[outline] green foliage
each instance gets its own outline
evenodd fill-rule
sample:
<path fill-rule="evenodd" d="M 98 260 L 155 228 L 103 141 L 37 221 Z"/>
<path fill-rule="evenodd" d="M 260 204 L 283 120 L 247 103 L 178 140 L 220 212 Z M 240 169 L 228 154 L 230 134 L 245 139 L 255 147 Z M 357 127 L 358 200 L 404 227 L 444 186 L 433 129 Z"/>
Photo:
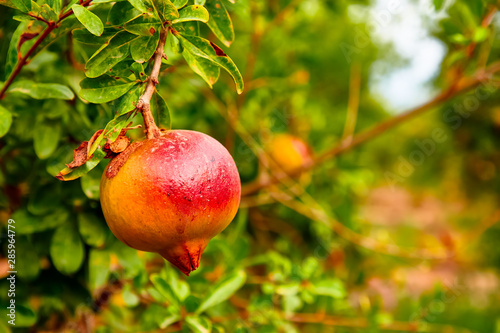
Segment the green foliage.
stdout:
<path fill-rule="evenodd" d="M 12 114 L 6 109 L 0 105 L 0 137 L 4 136 L 9 130 L 12 123 Z"/>
<path fill-rule="evenodd" d="M 74 13 L 77 18 L 83 25 L 86 29 L 94 35 L 99 36 L 103 33 L 104 27 L 102 22 L 99 17 L 84 7 L 76 4 L 71 7 Z"/>
<path fill-rule="evenodd" d="M 74 225 L 65 224 L 57 228 L 51 240 L 50 249 L 50 253 L 52 261 L 57 270 L 64 274 L 71 274 L 76 272 L 80 267 L 84 259 L 84 247 L 79 234 Z"/>
<path fill-rule="evenodd" d="M 131 141 L 144 139 L 143 123 L 136 107 L 147 86 L 162 33 L 166 38 L 159 80 L 150 103 L 156 124 L 162 129 L 183 128 L 206 132 L 225 144 L 234 157 L 245 189 L 282 172 L 268 168 L 267 144 L 277 133 L 290 133 L 305 140 L 317 154 L 328 150 L 342 141 L 355 65 L 359 65 L 359 106 L 355 134 L 394 116 L 386 107 L 371 88 L 374 68 L 384 68 L 384 76 L 406 62 L 387 44 L 380 41 L 367 17 L 356 17 L 365 10 L 376 9 L 375 1 L 145 0 L 117 1 L 0 0 L 0 88 L 7 82 L 22 59 L 52 22 L 57 25 L 31 54 L 0 102 L 0 225 L 2 229 L 0 269 L 3 278 L 9 248 L 6 221 L 16 220 L 16 328 L 6 323 L 8 281 L 0 279 L 0 332 L 71 331 L 87 322 L 92 332 L 378 332 L 397 331 L 497 333 L 498 329 L 500 253 L 498 249 L 499 153 L 500 112 L 498 91 L 486 79 L 481 88 L 434 105 L 433 110 L 366 144 L 317 166 L 312 171 L 243 196 L 240 212 L 228 228 L 208 244 L 199 268 L 187 278 L 156 254 L 133 250 L 115 238 L 106 225 L 99 203 L 99 184 L 107 162 L 105 145 L 114 142 L 125 128 Z M 429 87 L 444 90 L 498 61 L 498 22 L 483 27 L 484 16 L 497 4 L 493 1 L 434 1 L 433 6 L 441 20 L 427 27 L 447 50 L 440 73 L 431 80 Z M 404 177 L 398 174 L 399 162 L 416 152 L 438 127 L 446 136 L 414 171 Z M 78 167 L 68 168 L 76 147 L 88 140 L 87 161 Z M 418 259 L 386 253 L 395 248 L 405 250 Z M 441 260 L 420 259 L 419 254 L 450 255 Z M 408 12 L 391 13 L 391 20 L 404 20 Z M 475 97 L 480 102 L 475 110 L 467 111 Z M 397 174 L 395 183 L 388 180 L 387 173 Z M 491 93 L 479 100 L 485 89 Z"/>

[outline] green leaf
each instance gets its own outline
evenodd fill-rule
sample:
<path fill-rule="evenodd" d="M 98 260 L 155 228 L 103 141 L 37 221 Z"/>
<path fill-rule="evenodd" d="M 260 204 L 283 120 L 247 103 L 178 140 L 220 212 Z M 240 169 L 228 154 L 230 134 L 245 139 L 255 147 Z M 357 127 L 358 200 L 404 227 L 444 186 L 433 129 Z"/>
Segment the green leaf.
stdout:
<path fill-rule="evenodd" d="M 16 264 L 16 268 L 18 272 L 19 277 L 26 280 L 32 280 L 36 278 L 39 274 L 40 270 L 40 259 L 36 249 L 28 239 L 27 237 L 21 237 L 16 240 L 16 256 L 19 258 L 23 258 L 23 260 L 19 260 Z"/>
<path fill-rule="evenodd" d="M 107 74 L 111 77 L 115 79 L 124 79 L 129 81 L 135 81 L 136 77 L 132 70 L 132 65 L 136 62 L 131 59 L 132 58 L 127 58 L 127 60 L 123 61 L 112 67 Z"/>
<path fill-rule="evenodd" d="M 46 0 L 47 4 L 55 11 L 53 12 L 59 13 L 61 11 L 62 5 L 62 0 Z"/>
<path fill-rule="evenodd" d="M 191 332 L 202 333 L 208 333 L 212 332 L 212 324 L 210 320 L 208 318 L 204 317 L 190 316 L 186 316 L 185 321 L 186 325 L 191 329 Z"/>
<path fill-rule="evenodd" d="M 131 55 L 134 60 L 139 63 L 143 63 L 150 60 L 154 53 L 158 45 L 160 37 L 160 33 L 158 31 L 151 36 L 142 36 L 131 43 Z"/>
<path fill-rule="evenodd" d="M 188 0 L 173 0 L 172 2 L 177 9 L 179 9 L 185 6 L 188 2 Z"/>
<path fill-rule="evenodd" d="M 25 13 L 28 13 L 31 9 L 31 0 L 11 0 L 11 2 L 15 7 L 16 8 Z"/>
<path fill-rule="evenodd" d="M 19 93 L 27 95 L 35 99 L 48 99 L 52 98 L 57 99 L 70 100 L 74 98 L 74 94 L 67 86 L 59 84 L 53 83 L 37 83 L 32 81 L 26 80 L 22 80 L 20 81 L 14 82 L 8 90 L 9 93 Z"/>
<path fill-rule="evenodd" d="M 104 164 L 100 164 L 97 166 L 84 177 L 82 177 L 80 181 L 82 190 L 87 197 L 94 200 L 99 200 L 100 194 L 100 185 L 101 177 L 103 173 L 105 168 Z"/>
<path fill-rule="evenodd" d="M 181 315 L 180 314 L 176 314 L 174 313 L 164 318 L 160 325 L 159 325 L 161 329 L 164 329 L 177 322 L 181 319 Z"/>
<path fill-rule="evenodd" d="M 241 94 L 243 90 L 243 77 L 234 63 L 218 46 L 207 40 L 196 36 L 176 34 L 185 50 L 186 50 L 196 56 L 204 58 L 211 61 L 226 70 L 233 78 L 235 82 L 238 94 Z"/>
<path fill-rule="evenodd" d="M 18 53 L 17 48 L 20 38 L 23 33 L 28 27 L 29 21 L 22 21 L 18 26 L 11 37 L 7 54 L 5 66 L 5 78 L 7 79 L 10 75 L 14 69 L 18 61 Z"/>
<path fill-rule="evenodd" d="M 170 266 L 166 266 L 161 273 L 163 277 L 170 287 L 172 291 L 177 297 L 180 302 L 184 302 L 190 294 L 190 290 L 189 285 L 186 281 L 179 279 L 176 271 Z"/>
<path fill-rule="evenodd" d="M 30 15 L 32 15 L 36 17 L 43 18 L 45 21 L 54 23 L 58 21 L 58 14 L 47 4 L 40 5 L 36 2 L 32 0 L 31 5 Z"/>
<path fill-rule="evenodd" d="M 122 79 L 116 79 L 105 76 L 91 79 L 87 78 L 80 82 L 81 89 L 79 93 L 80 97 L 92 103 L 105 103 L 116 99 L 122 96 L 138 83 Z"/>
<path fill-rule="evenodd" d="M 11 126 L 12 122 L 12 114 L 6 109 L 2 106 L 0 104 L 0 138 L 7 134 Z"/>
<path fill-rule="evenodd" d="M 34 148 L 35 152 L 40 159 L 45 159 L 52 155 L 52 154 L 56 149 L 58 145 L 61 135 L 61 129 L 60 122 L 58 121 L 41 120 L 36 122 L 34 129 Z"/>
<path fill-rule="evenodd" d="M 24 234 L 30 234 L 39 232 L 44 231 L 55 228 L 67 222 L 69 218 L 69 213 L 64 209 L 60 208 L 53 213 L 47 215 L 41 219 L 39 216 L 34 216 L 30 214 L 25 209 L 18 210 L 12 215 L 12 219 L 16 220 L 16 233 L 21 235 Z"/>
<path fill-rule="evenodd" d="M 119 241 L 115 241 L 113 245 L 110 247 L 110 251 L 115 254 L 118 258 L 119 264 L 123 267 L 124 271 L 122 275 L 124 279 L 131 279 L 144 272 L 145 270 L 144 264 L 142 260 L 138 257 L 138 251 L 127 246 Z"/>
<path fill-rule="evenodd" d="M 226 300 L 231 296 L 239 289 L 243 286 L 246 279 L 246 273 L 242 270 L 231 274 L 216 284 L 201 303 L 195 313 L 199 314 L 212 307 Z"/>
<path fill-rule="evenodd" d="M 80 22 L 84 25 L 86 29 L 94 35 L 99 36 L 103 33 L 104 27 L 102 22 L 99 17 L 90 11 L 86 8 L 80 5 L 75 4 L 72 7 L 74 14 Z"/>
<path fill-rule="evenodd" d="M 199 22 L 197 21 L 187 21 L 185 22 L 181 22 L 174 25 L 175 28 L 180 34 L 185 35 L 191 35 L 198 36 L 200 35 L 200 31 Z"/>
<path fill-rule="evenodd" d="M 38 187 L 30 192 L 27 208 L 29 212 L 35 215 L 45 215 L 50 212 L 55 210 L 61 203 L 61 194 L 60 187 L 58 183 L 51 183 L 46 185 Z"/>
<path fill-rule="evenodd" d="M 100 247 L 104 244 L 106 237 L 106 233 L 107 229 L 103 221 L 98 217 L 92 214 L 88 213 L 82 213 L 78 215 L 78 226 L 79 232 L 84 242 L 89 245 L 95 247 Z"/>
<path fill-rule="evenodd" d="M 176 295 L 173 291 L 171 287 L 161 276 L 157 274 L 152 274 L 154 275 L 151 275 L 150 279 L 156 289 L 162 296 L 166 298 L 170 305 L 177 309 L 179 308 L 179 300 Z"/>
<path fill-rule="evenodd" d="M 186 50 L 184 50 L 182 54 L 190 68 L 197 74 L 201 76 L 205 82 L 209 85 L 210 89 L 216 83 L 219 77 L 220 73 L 220 67 L 212 62 L 204 58 L 195 55 Z"/>
<path fill-rule="evenodd" d="M 206 2 L 206 0 L 194 0 L 194 2 L 196 5 L 200 5 L 204 6 Z"/>
<path fill-rule="evenodd" d="M 119 47 L 105 48 L 98 53 L 93 55 L 86 63 L 85 73 L 87 77 L 91 78 L 95 78 L 107 73 L 113 67 L 120 62 L 126 59 L 129 54 L 130 44 L 126 44 Z"/>
<path fill-rule="evenodd" d="M 177 60 L 179 60 L 180 57 L 182 53 L 182 49 L 178 40 L 173 34 L 169 33 L 166 40 L 164 51 L 167 59 L 163 59 L 167 64 L 171 64 L 171 65 L 175 64 Z"/>
<path fill-rule="evenodd" d="M 475 31 L 473 37 L 473 41 L 476 43 L 480 43 L 484 41 L 488 38 L 489 34 L 489 30 L 485 28 L 481 27 L 478 27 Z"/>
<path fill-rule="evenodd" d="M 200 21 L 205 23 L 209 21 L 209 14 L 207 10 L 202 6 L 196 5 L 192 5 L 186 7 L 179 11 L 179 18 L 173 20 L 172 23 L 177 23 L 191 21 Z"/>
<path fill-rule="evenodd" d="M 130 307 L 134 307 L 138 305 L 140 303 L 140 299 L 139 298 L 136 294 L 131 291 L 130 285 L 126 285 L 123 290 L 122 293 L 122 297 L 124 302 L 126 306 Z"/>
<path fill-rule="evenodd" d="M 128 0 L 132 5 L 132 6 L 143 13 L 154 13 L 154 9 L 150 0 Z"/>
<path fill-rule="evenodd" d="M 155 0 L 154 3 L 157 7 L 158 12 L 163 22 L 167 21 L 171 21 L 174 20 L 179 17 L 179 13 L 177 9 L 173 3 L 169 0 Z"/>
<path fill-rule="evenodd" d="M 130 42 L 138 38 L 136 35 L 125 32 L 120 32 L 110 39 L 109 43 L 98 50 L 89 60 L 86 65 L 86 77 L 95 78 L 106 73 L 114 66 L 126 58 L 129 53 Z"/>
<path fill-rule="evenodd" d="M 12 19 L 20 22 L 27 21 L 31 21 L 34 19 L 30 16 L 24 15 L 16 15 L 12 17 Z"/>
<path fill-rule="evenodd" d="M 107 19 L 107 23 L 111 25 L 122 25 L 140 16 L 142 13 L 133 6 L 128 1 L 119 2 L 115 3 L 109 12 Z"/>
<path fill-rule="evenodd" d="M 155 118 L 155 121 L 159 128 L 168 130 L 171 129 L 171 117 L 169 108 L 162 96 L 157 93 L 152 95 L 151 104 L 151 110 Z"/>
<path fill-rule="evenodd" d="M 144 14 L 130 21 L 124 25 L 124 29 L 129 32 L 136 35 L 143 36 L 152 36 L 160 30 L 161 25 L 161 21 L 156 17 Z"/>
<path fill-rule="evenodd" d="M 35 313 L 33 309 L 32 309 L 26 305 L 16 304 L 16 317 L 15 326 L 18 327 L 28 327 L 32 326 L 36 323 L 37 319 L 36 313 Z"/>
<path fill-rule="evenodd" d="M 207 9 L 210 16 L 210 19 L 207 24 L 220 41 L 222 41 L 225 45 L 229 47 L 235 38 L 233 25 L 230 17 L 222 1 L 220 0 L 207 0 L 205 5 Z"/>
<path fill-rule="evenodd" d="M 319 283 L 314 284 L 312 292 L 317 295 L 328 296 L 338 299 L 344 298 L 346 295 L 346 291 L 344 286 L 341 280 L 337 279 L 326 279 L 318 282 Z"/>
<path fill-rule="evenodd" d="M 135 110 L 138 101 L 144 90 L 144 85 L 139 84 L 135 86 L 131 89 L 128 92 L 118 99 L 117 99 L 113 108 L 117 116 L 125 114 L 131 111 Z"/>
<path fill-rule="evenodd" d="M 450 41 L 453 43 L 457 44 L 466 45 L 469 43 L 469 39 L 462 34 L 458 33 L 450 36 L 449 37 Z"/>
<path fill-rule="evenodd" d="M 71 224 L 67 224 L 59 227 L 55 232 L 52 238 L 50 246 L 50 253 L 53 263 L 57 270 L 64 274 L 73 274 L 79 269 L 84 259 L 84 246 L 75 227 Z"/>
<path fill-rule="evenodd" d="M 100 288 L 106 284 L 110 273 L 110 265 L 111 261 L 109 252 L 103 250 L 91 249 L 89 252 L 89 257 L 88 264 L 89 274 L 88 281 L 90 290 L 95 290 Z"/>
<path fill-rule="evenodd" d="M 72 31 L 72 36 L 74 40 L 82 44 L 97 46 L 98 45 L 100 46 L 106 43 L 119 32 L 114 29 L 107 29 L 98 37 L 90 33 L 85 29 L 76 29 Z"/>
<path fill-rule="evenodd" d="M 291 314 L 299 310 L 303 305 L 303 303 L 300 297 L 296 295 L 284 295 L 282 303 L 284 312 L 288 314 Z"/>
<path fill-rule="evenodd" d="M 142 63 L 134 62 L 133 62 L 130 67 L 130 70 L 133 71 L 134 75 L 136 79 L 142 81 L 140 82 L 144 82 L 147 80 L 147 76 L 145 73 L 145 68 Z"/>
<path fill-rule="evenodd" d="M 101 149 L 97 149 L 93 154 L 93 156 L 83 165 L 73 169 L 68 168 L 62 169 L 56 177 L 60 180 L 67 181 L 76 179 L 86 174 L 96 167 L 107 154 Z"/>
<path fill-rule="evenodd" d="M 13 2 L 11 1 L 13 0 L 0 0 L 0 5 L 6 6 L 12 8 L 16 8 Z"/>

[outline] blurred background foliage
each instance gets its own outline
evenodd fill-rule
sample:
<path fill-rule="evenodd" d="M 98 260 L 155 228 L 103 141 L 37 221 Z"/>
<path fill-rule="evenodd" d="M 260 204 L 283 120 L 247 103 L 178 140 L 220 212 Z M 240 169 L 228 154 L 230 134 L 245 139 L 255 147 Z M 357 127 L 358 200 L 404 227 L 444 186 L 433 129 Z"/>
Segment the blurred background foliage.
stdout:
<path fill-rule="evenodd" d="M 225 144 L 236 160 L 244 190 L 240 212 L 228 228 L 209 243 L 199 269 L 186 278 L 156 254 L 138 252 L 118 242 L 106 226 L 99 204 L 99 183 L 104 164 L 76 181 L 61 182 L 53 177 L 72 159 L 73 149 L 112 119 L 112 104 L 89 104 L 76 97 L 71 100 L 38 100 L 11 92 L 1 102 L 12 114 L 12 126 L 0 140 L 0 220 L 4 227 L 9 218 L 15 219 L 18 279 L 16 292 L 17 318 L 15 331 L 26 332 L 341 332 L 500 332 L 500 265 L 499 186 L 500 100 L 494 76 L 488 81 L 486 98 L 478 99 L 478 89 L 452 96 L 430 106 L 431 111 L 414 118 L 363 145 L 318 165 L 300 176 L 250 192 L 249 187 L 283 172 L 268 159 L 274 137 L 287 132 L 307 143 L 315 153 L 330 150 L 353 131 L 360 132 L 426 101 L 454 84 L 499 60 L 497 1 L 399 1 L 239 0 L 225 3 L 232 16 L 236 38 L 230 48 L 223 47 L 239 67 L 245 79 L 245 92 L 238 97 L 230 77 L 224 73 L 212 90 L 178 58 L 168 58 L 171 65 L 162 75 L 158 89 L 172 110 L 172 127 L 203 131 Z M 78 93 L 87 52 L 66 36 L 49 46 L 26 66 L 18 79 L 65 84 Z M 437 63 L 417 88 L 398 90 L 387 78 L 409 67 L 421 53 L 405 54 L 400 46 L 412 42 L 410 34 L 419 29 L 422 39 L 415 46 L 427 56 L 422 63 Z M 7 293 L 6 230 L 3 226 L 0 266 L 0 333 L 13 331 L 6 319 Z M 11 18 L 19 13 L 4 6 L 0 12 L 0 64 L 7 63 L 9 43 L 19 23 Z M 396 86 L 419 80 L 426 67 L 414 67 L 396 82 Z M 394 32 L 395 23 L 412 21 L 419 17 L 422 26 Z M 98 15 L 106 15 L 109 3 L 95 8 Z M 133 139 L 140 139 L 142 130 L 128 132 Z M 5 79 L 4 66 L 0 66 L 0 77 Z M 432 48 L 423 39 L 439 46 Z"/>

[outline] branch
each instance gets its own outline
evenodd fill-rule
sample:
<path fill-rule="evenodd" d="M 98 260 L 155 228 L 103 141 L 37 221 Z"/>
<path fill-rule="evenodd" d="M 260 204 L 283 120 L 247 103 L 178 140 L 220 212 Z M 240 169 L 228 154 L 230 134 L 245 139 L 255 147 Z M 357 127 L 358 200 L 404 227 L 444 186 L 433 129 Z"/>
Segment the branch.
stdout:
<path fill-rule="evenodd" d="M 362 235 L 347 227 L 335 219 L 330 217 L 318 203 L 305 197 L 307 202 L 303 203 L 284 193 L 274 192 L 270 195 L 283 205 L 312 220 L 322 223 L 342 238 L 360 247 L 379 253 L 402 258 L 425 260 L 442 260 L 451 258 L 454 254 L 441 248 L 432 250 L 428 249 L 408 248 L 404 248 L 397 245 L 383 243 L 368 236 Z"/>
<path fill-rule="evenodd" d="M 164 47 L 168 32 L 168 30 L 162 28 L 159 44 L 155 52 L 152 71 L 144 93 L 139 99 L 137 105 L 137 109 L 141 111 L 144 121 L 146 136 L 149 139 L 157 138 L 161 136 L 161 133 L 154 121 L 150 106 L 150 101 L 155 90 L 156 85 L 159 83 L 159 76 L 161 65 L 161 61 L 164 56 Z"/>
<path fill-rule="evenodd" d="M 461 81 L 449 88 L 443 91 L 436 97 L 424 104 L 380 123 L 369 129 L 357 135 L 352 138 L 348 137 L 340 141 L 338 145 L 329 150 L 317 155 L 312 161 L 288 173 L 288 175 L 277 175 L 273 178 L 262 181 L 258 180 L 247 185 L 242 188 L 242 195 L 245 196 L 256 192 L 280 181 L 287 176 L 296 176 L 305 171 L 311 170 L 332 158 L 348 151 L 379 136 L 389 130 L 397 126 L 414 117 L 432 109 L 437 106 L 455 97 L 476 87 L 486 80 L 493 74 L 500 71 L 500 62 L 496 62 L 485 69 L 480 69 L 470 78 Z"/>
<path fill-rule="evenodd" d="M 361 67 L 359 63 L 356 63 L 351 66 L 350 77 L 348 106 L 345 124 L 344 130 L 343 134 L 342 139 L 352 139 L 355 129 L 356 125 L 359 106 L 359 101 L 361 78 Z"/>
<path fill-rule="evenodd" d="M 23 66 L 27 64 L 29 58 L 43 41 L 54 29 L 58 28 L 63 20 L 73 14 L 73 10 L 71 10 L 63 14 L 60 14 L 57 22 L 47 22 L 43 20 L 47 25 L 45 29 L 42 34 L 27 52 L 18 62 L 15 68 L 4 85 L 0 91 L 0 100 L 4 98 L 7 90 L 21 71 Z M 86 7 L 90 5 L 92 0 L 88 0 L 84 2 L 83 1 L 82 6 Z M 39 20 L 41 18 L 36 18 Z"/>
<path fill-rule="evenodd" d="M 295 313 L 289 314 L 281 313 L 281 316 L 286 320 L 297 323 L 306 323 L 317 324 L 327 326 L 357 328 L 362 329 L 371 327 L 372 324 L 365 318 L 351 318 L 336 316 L 331 316 L 320 313 Z M 471 332 L 465 328 L 442 324 L 426 323 L 422 326 L 420 322 L 407 322 L 395 321 L 395 322 L 380 325 L 379 328 L 383 331 L 412 332 L 430 333 L 433 332 Z"/>
<path fill-rule="evenodd" d="M 31 55 L 36 49 L 43 41 L 55 28 L 55 24 L 47 26 L 40 37 L 37 40 L 27 52 L 24 57 L 19 60 L 15 68 L 4 85 L 0 91 L 0 100 L 4 98 L 7 90 L 17 76 L 20 72 L 23 67 L 27 62 L 28 59 Z"/>

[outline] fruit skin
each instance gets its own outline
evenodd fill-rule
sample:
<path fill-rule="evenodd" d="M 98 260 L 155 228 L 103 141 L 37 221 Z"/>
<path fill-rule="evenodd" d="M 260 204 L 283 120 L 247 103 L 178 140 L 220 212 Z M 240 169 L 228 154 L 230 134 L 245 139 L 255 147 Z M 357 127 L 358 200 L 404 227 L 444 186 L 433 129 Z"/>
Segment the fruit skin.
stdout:
<path fill-rule="evenodd" d="M 133 144 L 111 162 L 102 176 L 100 188 L 102 209 L 108 225 L 115 236 L 130 247 L 144 251 L 157 252 L 187 275 L 198 267 L 201 255 L 209 240 L 226 228 L 236 214 L 240 202 L 241 186 L 238 172 L 234 161 L 227 150 L 217 141 L 209 136 L 199 132 L 183 130 L 170 130 L 157 139 L 149 139 Z M 124 153 L 125 163 L 120 167 L 120 158 Z"/>
<path fill-rule="evenodd" d="M 270 157 L 287 173 L 289 173 L 299 168 L 305 164 L 312 162 L 312 152 L 309 146 L 301 139 L 289 134 L 279 134 L 273 137 L 267 146 Z"/>

